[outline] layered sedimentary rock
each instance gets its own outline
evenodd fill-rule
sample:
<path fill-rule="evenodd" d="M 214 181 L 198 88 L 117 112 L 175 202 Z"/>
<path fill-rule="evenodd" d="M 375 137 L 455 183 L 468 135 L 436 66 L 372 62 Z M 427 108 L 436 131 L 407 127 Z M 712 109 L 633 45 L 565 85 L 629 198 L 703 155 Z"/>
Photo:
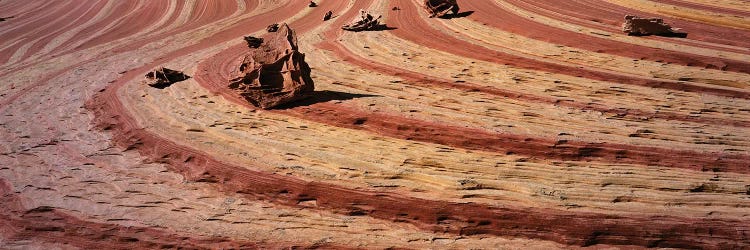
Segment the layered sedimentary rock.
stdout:
<path fill-rule="evenodd" d="M 458 14 L 460 9 L 458 5 L 456 0 L 424 0 L 424 7 L 427 11 L 430 17 L 446 17 L 450 15 L 454 15 Z"/>
<path fill-rule="evenodd" d="M 230 81 L 229 87 L 237 92 L 249 102 L 258 107 L 265 109 L 309 97 L 314 89 L 314 83 L 310 75 L 311 69 L 305 61 L 305 54 L 298 52 L 297 38 L 295 32 L 285 23 L 256 49 L 248 51 L 238 68 L 238 75 Z"/>
<path fill-rule="evenodd" d="M 622 26 L 623 32 L 629 35 L 633 35 L 637 36 L 648 35 L 673 36 L 678 37 L 686 37 L 687 33 L 678 30 L 681 29 L 672 27 L 668 24 L 664 23 L 663 19 L 659 18 L 643 18 L 631 15 L 625 16 L 625 21 Z"/>
<path fill-rule="evenodd" d="M 362 0 L 318 1 L 318 8 L 308 8 L 309 0 L 187 1 L 76 1 L 0 0 L 0 17 L 17 16 L 0 24 L 0 222 L 0 249 L 286 248 L 351 249 L 538 249 L 666 247 L 712 249 L 744 249 L 750 247 L 750 129 L 750 93 L 748 89 L 750 9 L 739 0 L 587 0 L 565 1 L 531 0 L 461 0 L 461 8 L 475 12 L 450 21 L 429 19 L 420 0 Z M 316 97 L 302 105 L 260 111 L 226 85 L 250 51 L 241 36 L 252 34 L 270 40 L 267 24 L 286 21 L 295 31 L 315 78 Z M 623 12 L 641 16 L 661 15 L 672 25 L 690 31 L 690 38 L 630 37 L 622 32 Z M 361 8 L 379 14 L 394 28 L 384 32 L 342 32 L 340 26 L 360 15 Z M 143 83 L 143 75 L 162 65 L 187 72 L 192 78 L 160 91 Z M 321 19 L 329 9 L 337 16 L 326 22 Z"/>

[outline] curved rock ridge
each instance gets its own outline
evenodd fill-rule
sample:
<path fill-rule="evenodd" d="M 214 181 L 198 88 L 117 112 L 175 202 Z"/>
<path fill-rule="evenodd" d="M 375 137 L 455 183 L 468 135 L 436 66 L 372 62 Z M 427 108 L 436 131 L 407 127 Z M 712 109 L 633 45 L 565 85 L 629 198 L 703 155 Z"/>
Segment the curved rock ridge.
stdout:
<path fill-rule="evenodd" d="M 750 9 L 738 0 L 589 0 L 567 1 L 517 0 L 428 1 L 418 0 L 322 0 L 314 2 L 285 0 L 43 1 L 0 0 L 0 167 L 0 249 L 173 248 L 206 249 L 309 248 L 332 249 L 462 249 L 679 248 L 740 249 L 750 247 L 750 41 Z M 659 18 L 689 33 L 688 37 L 629 36 L 621 31 L 625 15 Z M 365 11 L 380 15 L 379 22 L 389 24 L 367 32 L 348 32 L 340 28 Z M 154 87 L 143 81 L 151 73 Z"/>

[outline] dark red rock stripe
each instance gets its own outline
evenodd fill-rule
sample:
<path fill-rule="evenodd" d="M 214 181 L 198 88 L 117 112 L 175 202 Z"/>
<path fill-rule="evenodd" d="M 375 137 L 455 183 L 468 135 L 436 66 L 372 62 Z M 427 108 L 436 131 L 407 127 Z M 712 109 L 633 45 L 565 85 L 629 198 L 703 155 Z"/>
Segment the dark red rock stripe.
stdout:
<path fill-rule="evenodd" d="M 715 171 L 745 173 L 750 173 L 750 156 L 746 155 L 672 150 L 652 147 L 645 147 L 622 144 L 604 143 L 568 142 L 564 143 L 544 138 L 529 138 L 518 135 L 501 134 L 484 130 L 449 126 L 408 119 L 403 117 L 377 113 L 371 113 L 325 103 L 312 105 L 279 112 L 305 119 L 340 127 L 360 129 L 386 136 L 428 142 L 469 149 L 505 153 L 510 152 L 542 159 L 577 160 L 591 160 L 605 162 L 650 165 L 656 165 L 702 171 Z M 198 73 L 195 78 L 201 85 L 213 92 L 222 94 L 226 98 L 241 105 L 250 106 L 242 98 L 227 90 L 225 86 L 231 70 L 231 63 L 244 50 L 241 44 L 232 47 L 200 63 Z"/>
<path fill-rule="evenodd" d="M 143 154 L 167 164 L 171 170 L 183 174 L 189 180 L 215 183 L 216 187 L 228 192 L 241 193 L 250 198 L 263 199 L 294 206 L 299 202 L 315 199 L 321 208 L 352 215 L 369 215 L 374 217 L 413 223 L 425 229 L 463 234 L 473 234 L 482 233 L 552 240 L 569 244 L 589 245 L 596 244 L 632 244 L 648 246 L 699 247 L 733 247 L 750 245 L 746 240 L 747 222 L 736 220 L 700 219 L 663 216 L 626 217 L 591 213 L 582 213 L 532 208 L 498 208 L 478 204 L 423 200 L 399 194 L 348 189 L 324 183 L 306 181 L 230 165 L 217 161 L 204 153 L 171 142 L 138 128 L 133 119 L 129 116 L 116 98 L 117 89 L 128 79 L 135 77 L 135 73 L 128 73 L 123 79 L 89 101 L 86 106 L 95 112 L 97 126 L 111 130 L 117 145 L 137 150 Z"/>
<path fill-rule="evenodd" d="M 46 30 L 38 32 L 43 35 L 39 41 L 35 42 L 25 53 L 23 58 L 26 59 L 36 54 L 61 34 L 70 30 L 87 22 L 98 14 L 105 5 L 106 1 L 99 1 L 89 6 L 84 5 L 80 5 L 82 11 L 76 11 L 77 15 L 71 16 L 73 22 L 67 23 L 64 25 L 50 27 Z"/>
<path fill-rule="evenodd" d="M 721 7 L 705 4 L 691 2 L 680 0 L 653 0 L 654 2 L 658 2 L 678 6 L 686 7 L 694 9 L 703 10 L 723 14 L 725 14 L 742 17 L 750 17 L 750 11 L 746 11 L 738 9 L 729 8 Z M 749 1 L 746 4 L 750 3 Z"/>
<path fill-rule="evenodd" d="M 406 0 L 395 0 L 394 6 L 398 6 L 402 9 L 389 17 L 389 24 L 394 25 L 398 28 L 390 31 L 399 37 L 432 48 L 448 52 L 456 55 L 479 60 L 535 70 L 605 81 L 656 88 L 693 92 L 706 93 L 723 96 L 750 99 L 750 92 L 746 92 L 732 89 L 718 88 L 694 85 L 680 82 L 670 82 L 625 76 L 612 73 L 589 70 L 579 67 L 542 62 L 503 53 L 457 39 L 432 28 L 420 16 L 416 7 L 413 2 Z M 418 34 L 432 34 L 429 36 L 423 36 Z"/>
<path fill-rule="evenodd" d="M 750 127 L 750 121 L 723 119 L 685 115 L 669 112 L 660 112 L 656 113 L 635 109 L 617 109 L 608 107 L 598 104 L 589 104 L 573 101 L 575 100 L 563 100 L 551 97 L 539 96 L 509 90 L 483 86 L 473 83 L 465 82 L 461 83 L 429 76 L 397 67 L 392 66 L 369 60 L 350 51 L 340 43 L 329 39 L 318 44 L 318 47 L 332 52 L 338 57 L 350 64 L 366 69 L 388 75 L 396 76 L 407 80 L 409 84 L 426 87 L 444 87 L 473 92 L 479 92 L 526 102 L 543 103 L 583 110 L 599 111 L 604 113 L 615 114 L 621 118 L 630 117 L 639 119 L 644 117 L 658 119 L 692 122 L 706 124 L 741 127 Z"/>
<path fill-rule="evenodd" d="M 574 245 L 612 244 L 657 247 L 717 248 L 750 246 L 748 238 L 750 223 L 738 220 L 676 217 L 672 216 L 623 216 L 581 212 L 573 212 L 539 208 L 503 207 L 493 207 L 481 204 L 426 200 L 395 193 L 346 188 L 326 183 L 310 181 L 253 170 L 220 162 L 202 152 L 176 144 L 137 127 L 136 122 L 125 112 L 116 96 L 117 86 L 93 97 L 85 106 L 95 113 L 95 124 L 112 132 L 114 143 L 121 147 L 138 150 L 142 155 L 167 165 L 169 169 L 185 176 L 187 180 L 212 183 L 222 191 L 242 194 L 247 198 L 265 200 L 285 205 L 296 206 L 301 202 L 315 200 L 319 208 L 354 216 L 363 215 L 400 222 L 411 223 L 425 230 L 463 235 L 486 234 L 547 240 Z"/>
<path fill-rule="evenodd" d="M 615 41 L 565 30 L 545 25 L 525 18 L 497 5 L 494 1 L 480 0 L 462 2 L 462 8 L 480 10 L 468 17 L 481 23 L 485 23 L 499 29 L 538 40 L 593 51 L 644 60 L 661 61 L 668 63 L 705 68 L 719 68 L 723 70 L 746 73 L 750 73 L 750 62 L 732 60 L 659 49 Z M 522 1 L 512 1 L 508 1 L 521 6 Z M 498 16 L 504 17 L 499 20 Z"/>
<path fill-rule="evenodd" d="M 27 19 L 31 19 L 31 22 L 21 23 L 10 27 L 2 34 L 3 38 L 3 41 L 16 41 L 24 38 L 25 35 L 30 32 L 38 32 L 44 34 L 55 30 L 52 24 L 66 19 L 72 19 L 85 13 L 85 5 L 77 5 L 73 3 L 66 4 L 60 4 L 54 8 L 50 8 L 45 10 L 41 10 L 28 16 L 18 18 L 20 19 L 12 21 L 21 21 Z M 0 51 L 0 65 L 7 63 L 15 52 L 24 44 L 22 42 L 13 46 Z"/>
<path fill-rule="evenodd" d="M 552 104 L 584 110 L 590 110 L 616 114 L 620 116 L 644 117 L 660 119 L 692 122 L 719 125 L 726 125 L 740 127 L 746 127 L 750 126 L 750 121 L 741 121 L 684 115 L 668 112 L 660 112 L 656 113 L 633 109 L 615 109 L 595 104 L 587 104 L 560 100 L 555 98 L 543 97 L 501 89 L 481 86 L 477 84 L 467 83 L 458 83 L 427 76 L 422 74 L 372 61 L 357 55 L 351 52 L 338 41 L 338 37 L 342 32 L 337 29 L 332 29 L 325 32 L 327 38 L 317 46 L 335 53 L 337 57 L 342 59 L 348 63 L 381 73 L 400 77 L 410 81 L 410 84 L 427 87 L 442 86 L 463 90 L 480 92 L 519 100 Z M 226 51 L 221 54 L 213 58 L 226 58 L 233 54 L 238 54 L 238 52 Z M 344 22 L 339 22 L 331 26 L 336 27 L 340 26 Z M 205 78 L 203 82 L 210 81 Z M 340 20 L 347 20 L 347 18 L 343 18 Z M 234 47 L 229 50 L 236 50 Z M 216 77 L 225 77 L 216 75 Z"/>
<path fill-rule="evenodd" d="M 168 3 L 163 1 L 147 1 L 142 3 L 147 7 L 136 9 L 139 3 L 135 1 L 123 1 L 123 5 L 118 6 L 118 8 L 125 8 L 113 13 L 105 19 L 100 21 L 97 25 L 90 27 L 96 29 L 100 29 L 106 25 L 114 25 L 103 33 L 87 41 L 78 48 L 85 49 L 121 38 L 130 36 L 148 27 L 159 20 L 167 11 Z"/>
<path fill-rule="evenodd" d="M 213 36 L 202 40 L 197 43 L 169 53 L 165 55 L 159 60 L 144 68 L 158 65 L 178 55 L 188 54 L 221 42 L 235 38 L 240 35 L 248 33 L 266 26 L 262 23 L 268 22 L 272 19 L 282 20 L 285 16 L 280 14 L 283 9 L 299 10 L 307 5 L 301 2 L 287 2 L 287 4 L 281 7 L 280 10 L 276 10 L 255 16 L 242 20 L 235 24 L 222 30 Z M 28 87 L 20 91 L 14 93 L 0 100 L 0 111 L 8 107 L 9 104 L 28 93 L 33 89 L 40 85 L 47 84 L 49 80 L 72 69 L 107 56 L 111 56 L 111 54 L 104 54 L 98 57 L 81 62 L 51 74 L 39 80 L 37 84 Z M 162 38 L 173 33 L 167 33 L 149 39 L 131 43 L 118 48 L 113 49 L 113 53 L 118 53 L 131 50 Z M 247 1 L 248 11 L 251 11 L 259 5 L 257 0 Z M 0 76 L 12 73 L 23 68 L 18 68 L 14 70 L 5 72 L 0 72 Z M 257 22 L 261 20 L 264 22 Z"/>
<path fill-rule="evenodd" d="M 420 141 L 473 150 L 522 155 L 540 159 L 553 159 L 569 161 L 597 161 L 611 163 L 649 165 L 662 166 L 699 171 L 732 172 L 750 175 L 750 155 L 718 153 L 709 153 L 612 143 L 607 142 L 597 143 L 574 141 L 556 140 L 519 135 L 498 133 L 485 130 L 446 125 L 411 119 L 400 116 L 381 113 L 371 113 L 352 108 L 330 103 L 320 103 L 296 108 L 276 111 L 282 113 L 304 119 L 340 127 L 364 130 L 381 135 L 402 139 Z"/>
<path fill-rule="evenodd" d="M 658 14 L 648 13 L 635 9 L 631 9 L 604 1 L 592 0 L 560 1 L 555 2 L 541 1 L 515 0 L 518 2 L 522 1 L 528 5 L 534 5 L 527 10 L 537 11 L 540 9 L 545 9 L 568 16 L 605 24 L 611 27 L 608 31 L 617 32 L 621 30 L 620 25 L 622 24 L 624 15 L 629 14 L 647 17 L 654 17 Z M 673 18 L 668 18 L 667 21 L 675 27 L 682 28 L 689 33 L 687 40 L 694 40 L 727 45 L 745 48 L 742 53 L 746 53 L 750 52 L 750 40 L 744 38 L 750 36 L 750 31 L 726 27 L 718 26 L 697 22 Z M 657 39 L 677 43 L 683 43 L 683 39 L 658 38 L 652 37 L 648 39 Z M 591 24 L 579 23 L 591 27 Z"/>
<path fill-rule="evenodd" d="M 526 10 L 569 23 L 599 30 L 617 33 L 622 32 L 622 24 L 624 20 L 623 16 L 611 15 L 613 16 L 595 16 L 587 15 L 588 11 L 582 14 L 582 11 L 575 12 L 565 9 L 573 3 L 566 2 L 554 5 L 535 1 L 516 0 L 516 6 Z M 675 38 L 656 36 L 651 36 L 639 37 L 636 39 L 645 39 L 656 40 L 676 44 L 686 45 L 728 52 L 750 55 L 750 49 L 737 47 L 725 44 L 721 40 L 708 36 L 700 30 L 693 30 L 691 29 L 687 38 Z M 713 31 L 726 32 L 735 32 L 735 30 L 725 30 L 715 27 L 711 27 Z M 673 24 L 673 18 L 667 18 L 666 22 Z M 586 6 L 594 10 L 597 6 Z M 710 26 L 704 24 L 701 28 L 706 30 L 706 26 Z M 651 17 L 656 15 L 641 15 Z M 599 53 L 606 53 L 604 51 Z"/>
<path fill-rule="evenodd" d="M 21 200 L 17 195 L 11 193 L 10 185 L 0 178 L 0 238 L 7 242 L 25 241 L 29 240 L 45 242 L 59 245 L 70 246 L 87 249 L 190 249 L 255 249 L 313 247 L 319 247 L 339 249 L 344 248 L 333 245 L 325 244 L 305 246 L 282 242 L 255 242 L 236 240 L 223 237 L 210 237 L 190 236 L 165 229 L 159 229 L 150 227 L 123 226 L 115 224 L 100 223 L 82 220 L 56 208 L 43 206 L 29 209 L 23 207 Z"/>

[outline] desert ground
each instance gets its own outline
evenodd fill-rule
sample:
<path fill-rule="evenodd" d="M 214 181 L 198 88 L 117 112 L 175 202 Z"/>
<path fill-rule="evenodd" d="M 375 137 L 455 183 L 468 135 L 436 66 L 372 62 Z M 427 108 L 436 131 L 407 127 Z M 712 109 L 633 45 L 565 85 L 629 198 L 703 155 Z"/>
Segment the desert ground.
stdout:
<path fill-rule="evenodd" d="M 462 12 L 453 18 L 429 18 L 420 0 L 318 0 L 315 8 L 299 0 L 0 0 L 0 249 L 136 249 L 140 248 L 235 249 L 321 248 L 326 249 L 472 249 L 638 248 L 653 247 L 735 249 L 750 248 L 750 2 L 743 0 L 458 0 Z M 316 88 L 313 97 L 271 109 L 258 109 L 226 87 L 247 47 L 242 36 L 265 36 L 271 23 L 286 23 L 295 30 Z M 689 34 L 686 38 L 654 36 L 629 36 L 620 30 L 626 14 L 659 18 Z M 191 78 L 161 89 L 144 84 L 144 74 L 160 66 L 183 71 Z M 340 28 L 359 15 L 361 9 L 379 15 L 389 29 L 351 33 Z M 332 20 L 322 21 L 327 10 L 334 13 Z"/>

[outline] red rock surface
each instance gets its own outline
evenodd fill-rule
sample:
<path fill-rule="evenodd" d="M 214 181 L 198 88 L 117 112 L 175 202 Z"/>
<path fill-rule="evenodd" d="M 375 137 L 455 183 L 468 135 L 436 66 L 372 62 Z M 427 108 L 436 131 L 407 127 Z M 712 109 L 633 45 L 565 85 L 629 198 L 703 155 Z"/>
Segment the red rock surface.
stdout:
<path fill-rule="evenodd" d="M 750 247 L 750 200 L 750 75 L 746 34 L 750 34 L 750 9 L 740 0 L 625 0 L 595 1 L 478 0 L 460 2 L 463 13 L 450 19 L 429 18 L 421 1 L 320 1 L 315 9 L 305 1 L 30 1 L 0 0 L 0 17 L 11 17 L 0 24 L 0 182 L 0 248 L 75 249 L 108 248 L 309 248 L 514 249 L 675 247 L 680 248 L 737 249 Z M 281 65 L 281 90 L 317 89 L 310 98 L 296 101 L 296 94 L 258 104 L 269 108 L 281 100 L 293 102 L 268 111 L 251 104 L 242 93 L 226 87 L 232 79 L 260 71 L 267 65 Z M 620 31 L 623 14 L 661 17 L 691 32 L 688 38 L 630 37 Z M 176 68 L 193 77 L 161 90 L 142 84 L 144 75 L 158 67 Z M 383 14 L 382 21 L 392 27 L 375 32 L 345 32 L 339 28 L 359 15 L 361 9 Z M 244 36 L 264 37 L 264 47 L 250 50 L 243 40 Z M 265 31 L 271 23 L 284 23 L 276 33 Z M 337 16 L 327 22 L 320 19 L 329 10 Z M 263 78 L 251 78 L 250 84 L 263 85 Z"/>

